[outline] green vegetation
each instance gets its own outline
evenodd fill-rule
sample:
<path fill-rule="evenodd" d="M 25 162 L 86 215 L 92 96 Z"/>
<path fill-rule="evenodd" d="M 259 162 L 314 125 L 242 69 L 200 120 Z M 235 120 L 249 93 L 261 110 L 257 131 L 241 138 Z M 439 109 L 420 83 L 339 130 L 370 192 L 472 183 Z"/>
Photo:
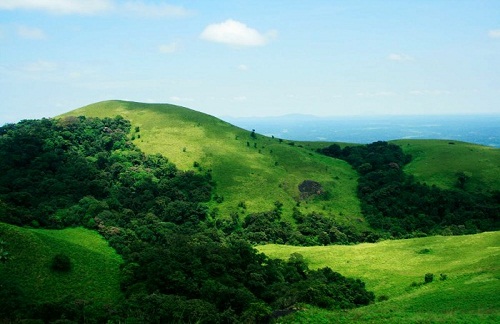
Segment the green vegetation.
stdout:
<path fill-rule="evenodd" d="M 399 140 L 391 142 L 402 147 L 405 153 L 412 155 L 412 160 L 409 164 L 405 166 L 405 172 L 414 176 L 416 180 L 445 189 L 451 189 L 456 187 L 458 174 L 464 173 L 468 178 L 465 189 L 475 192 L 483 192 L 487 193 L 492 190 L 500 190 L 500 150 L 490 147 L 456 141 L 442 140 Z"/>
<path fill-rule="evenodd" d="M 278 258 L 272 259 L 256 250 L 251 244 L 277 243 L 306 246 L 374 242 L 390 237 L 467 234 L 498 229 L 500 195 L 495 178 L 481 187 L 479 181 L 494 174 L 474 170 L 469 162 L 451 164 L 454 181 L 428 184 L 425 175 L 420 178 L 418 169 L 432 156 L 418 150 L 419 142 L 400 142 L 403 147 L 383 142 L 361 145 L 290 142 L 239 129 L 210 116 L 177 106 L 111 101 L 87 106 L 56 119 L 28 120 L 0 127 L 0 222 L 0 317 L 0 321 L 39 319 L 48 322 L 64 319 L 77 322 L 237 322 L 264 322 L 292 312 L 284 321 L 323 322 L 337 321 L 444 322 L 459 318 L 472 322 L 498 320 L 498 232 L 458 237 L 429 237 L 418 240 L 394 241 L 346 246 L 305 248 L 270 245 L 259 248 Z M 94 296 L 101 282 L 92 277 L 98 263 L 114 265 L 112 278 L 104 277 L 114 290 Z M 482 150 L 482 167 L 496 164 L 497 151 Z M 119 255 L 101 252 L 103 237 Z M 81 274 L 88 252 L 94 259 L 85 263 L 87 273 Z M 29 251 L 38 254 L 27 267 Z M 80 296 L 72 291 L 84 287 Z M 447 143 L 452 148 L 466 146 Z"/>
<path fill-rule="evenodd" d="M 139 127 L 139 132 L 132 132 L 135 136 L 134 144 L 147 154 L 159 153 L 166 157 L 180 169 L 185 170 L 192 169 L 205 171 L 210 170 L 214 181 L 217 185 L 214 193 L 219 198 L 219 202 L 213 201 L 209 206 L 215 216 L 227 218 L 233 213 L 245 213 L 266 212 L 274 208 L 274 202 L 278 201 L 283 204 L 283 218 L 293 223 L 293 208 L 297 206 L 302 213 L 321 212 L 334 219 L 338 223 L 363 231 L 367 229 L 356 194 L 357 173 L 344 161 L 331 159 L 312 151 L 300 144 L 292 146 L 291 142 L 265 136 L 238 128 L 211 116 L 182 107 L 165 104 L 148 104 L 120 101 L 107 101 L 93 104 L 70 112 L 62 116 L 112 117 L 119 115 L 131 121 L 133 127 Z M 298 187 L 305 180 L 318 181 L 329 195 L 329 199 L 314 199 L 300 200 L 300 193 Z M 237 206 L 244 202 L 245 210 Z"/>
<path fill-rule="evenodd" d="M 208 218 L 204 204 L 211 199 L 213 186 L 210 172 L 180 171 L 163 156 L 143 154 L 127 137 L 132 125 L 122 117 L 104 118 L 70 116 L 62 119 L 27 120 L 0 128 L 0 220 L 18 225 L 51 228 L 64 228 L 70 226 L 84 226 L 98 231 L 123 258 L 119 281 L 125 298 L 112 307 L 97 306 L 89 313 L 85 300 L 76 299 L 72 296 L 44 300 L 61 289 L 39 291 L 44 297 L 31 293 L 25 298 L 24 290 L 41 288 L 29 280 L 22 283 L 6 279 L 0 288 L 0 296 L 10 306 L 0 313 L 0 320 L 13 321 L 34 318 L 48 322 L 63 319 L 81 322 L 113 319 L 117 321 L 190 322 L 253 322 L 269 319 L 273 311 L 305 303 L 324 308 L 343 309 L 366 305 L 374 301 L 374 295 L 366 290 L 363 281 L 344 277 L 328 268 L 310 270 L 301 257 L 296 255 L 287 262 L 269 259 L 255 250 L 244 238 L 245 233 L 225 233 L 217 228 L 217 221 Z M 77 279 L 79 257 L 67 240 L 67 251 L 51 246 L 52 257 L 45 258 L 45 265 L 35 265 L 35 269 L 45 268 L 60 282 Z M 45 274 L 41 273 L 37 279 L 45 282 Z M 275 203 L 275 208 L 281 211 L 282 203 Z M 78 281 L 82 285 L 93 286 L 87 281 Z"/>
<path fill-rule="evenodd" d="M 0 265 L 0 305 L 7 302 L 4 298 L 11 299 L 11 288 L 18 292 L 18 296 L 22 296 L 18 302 L 22 305 L 30 305 L 31 311 L 39 311 L 43 308 L 63 301 L 68 304 L 78 300 L 89 311 L 93 308 L 100 308 L 117 303 L 122 297 L 120 289 L 120 277 L 119 270 L 122 259 L 107 243 L 102 237 L 95 232 L 81 228 L 69 228 L 61 230 L 28 229 L 0 223 L 0 237 L 5 241 L 11 256 L 8 261 Z M 52 271 L 52 260 L 58 255 L 66 255 L 71 261 L 71 271 L 66 272 Z M 23 309 L 18 305 L 13 305 L 15 310 Z M 0 312 L 0 318 L 4 315 L 11 315 Z"/>
<path fill-rule="evenodd" d="M 439 236 L 361 244 L 352 246 L 300 247 L 277 245 L 258 246 L 258 250 L 271 257 L 287 259 L 292 253 L 300 253 L 313 269 L 327 266 L 345 275 L 363 279 L 369 290 L 373 290 L 377 296 L 386 296 L 388 300 L 347 312 L 328 312 L 312 308 L 291 317 L 290 322 L 317 323 L 326 323 L 334 319 L 341 323 L 361 322 L 416 323 L 428 322 L 449 323 L 497 323 L 500 319 L 500 300 L 497 295 L 500 290 L 500 232 L 488 232 L 479 234 L 462 236 Z M 423 285 L 427 273 L 435 274 L 433 282 Z M 437 274 L 444 274 L 447 280 L 437 280 Z M 429 252 L 421 253 L 424 249 Z"/>
<path fill-rule="evenodd" d="M 410 162 L 412 157 L 404 152 L 399 146 L 385 142 L 376 142 L 372 144 L 340 148 L 339 144 L 334 144 L 319 150 L 325 155 L 346 160 L 357 170 L 360 175 L 358 182 L 358 196 L 362 203 L 362 210 L 365 217 L 373 228 L 378 230 L 383 237 L 416 237 L 435 234 L 453 235 L 468 234 L 499 229 L 500 201 L 500 191 L 471 192 L 465 188 L 469 178 L 464 173 L 460 173 L 457 177 L 455 188 L 446 190 L 415 181 L 415 177 L 407 175 L 402 168 Z"/>

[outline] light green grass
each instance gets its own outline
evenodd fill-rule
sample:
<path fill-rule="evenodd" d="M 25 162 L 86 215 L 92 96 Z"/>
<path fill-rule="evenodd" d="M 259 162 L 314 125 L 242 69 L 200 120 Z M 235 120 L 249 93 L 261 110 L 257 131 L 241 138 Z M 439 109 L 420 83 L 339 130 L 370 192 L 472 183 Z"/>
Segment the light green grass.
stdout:
<path fill-rule="evenodd" d="M 385 241 L 372 244 L 368 243 L 350 246 L 302 247 L 271 245 L 260 246 L 258 249 L 271 257 L 287 259 L 291 253 L 300 252 L 310 264 L 311 269 L 328 266 L 344 275 L 359 278 L 366 282 L 367 288 L 378 296 L 385 295 L 389 300 L 355 310 L 340 313 L 315 310 L 298 315 L 304 323 L 327 322 L 327 318 L 343 318 L 342 322 L 412 322 L 416 323 L 449 322 L 494 322 L 500 320 L 500 236 L 500 232 L 489 232 L 474 235 L 445 237 L 440 236 L 403 240 Z M 435 277 L 432 283 L 410 288 L 412 282 L 423 283 L 425 273 L 433 273 Z M 439 280 L 441 272 L 449 278 L 443 281 Z M 427 249 L 429 253 L 420 253 Z"/>
<path fill-rule="evenodd" d="M 122 261 L 120 256 L 112 249 L 102 237 L 95 232 L 81 228 L 69 228 L 61 230 L 28 229 L 0 223 L 0 238 L 8 243 L 6 248 L 12 259 L 4 264 L 0 264 L 0 278 L 16 283 L 30 302 L 48 302 L 57 301 L 67 296 L 71 296 L 98 304 L 108 304 L 118 300 L 122 296 L 119 286 L 119 267 Z M 72 268 L 69 273 L 57 273 L 50 269 L 52 258 L 59 253 L 63 253 L 71 258 Z"/>
<path fill-rule="evenodd" d="M 414 175 L 416 180 L 424 182 L 430 185 L 435 185 L 441 188 L 450 188 L 454 187 L 457 181 L 457 172 L 463 172 L 470 177 L 466 187 L 467 190 L 476 191 L 481 191 L 500 190 L 500 149 L 468 143 L 456 141 L 442 140 L 398 140 L 392 142 L 401 146 L 405 152 L 413 156 L 412 162 L 405 167 L 405 172 Z"/>
<path fill-rule="evenodd" d="M 300 203 L 300 209 L 304 212 L 320 211 L 335 216 L 340 223 L 362 230 L 367 227 L 361 214 L 359 201 L 356 196 L 357 174 L 347 163 L 320 155 L 307 148 L 289 145 L 288 141 L 281 142 L 276 139 L 257 134 L 257 139 L 252 138 L 249 132 L 211 116 L 187 108 L 165 104 L 148 104 L 119 101 L 106 101 L 77 109 L 64 115 L 80 115 L 100 117 L 112 117 L 119 114 L 132 122 L 132 135 L 136 126 L 140 126 L 140 138 L 135 138 L 134 143 L 146 153 L 161 153 L 181 169 L 193 169 L 193 162 L 198 162 L 204 170 L 210 169 L 217 186 L 215 192 L 225 198 L 222 204 L 213 202 L 210 206 L 212 210 L 217 208 L 221 217 L 228 217 L 232 212 L 249 213 L 274 209 L 274 201 L 280 201 L 283 205 L 284 216 L 289 218 L 299 196 L 298 186 L 302 181 L 310 179 L 321 183 L 326 191 L 331 193 L 331 200 L 317 200 Z M 244 202 L 247 207 L 246 212 L 238 208 L 239 202 Z"/>

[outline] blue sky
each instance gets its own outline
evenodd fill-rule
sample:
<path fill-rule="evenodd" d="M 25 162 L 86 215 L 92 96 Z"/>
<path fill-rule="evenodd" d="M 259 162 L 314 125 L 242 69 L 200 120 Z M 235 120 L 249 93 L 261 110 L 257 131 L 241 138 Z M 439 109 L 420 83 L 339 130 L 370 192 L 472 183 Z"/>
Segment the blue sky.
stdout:
<path fill-rule="evenodd" d="M 273 116 L 301 113 L 323 116 L 350 115 L 459 114 L 500 113 L 500 1 L 464 0 L 412 0 L 323 1 L 317 0 L 235 1 L 71 0 L 0 0 L 0 124 L 31 118 L 50 117 L 98 101 L 114 99 L 178 104 L 216 116 Z"/>

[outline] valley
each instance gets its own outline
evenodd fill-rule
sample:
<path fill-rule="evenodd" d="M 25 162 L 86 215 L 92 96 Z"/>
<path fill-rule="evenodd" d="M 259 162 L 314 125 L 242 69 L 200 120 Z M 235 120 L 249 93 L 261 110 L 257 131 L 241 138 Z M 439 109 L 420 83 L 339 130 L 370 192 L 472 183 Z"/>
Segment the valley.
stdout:
<path fill-rule="evenodd" d="M 392 322 L 493 323 L 499 320 L 500 239 L 498 230 L 500 179 L 500 149 L 451 140 L 397 140 L 366 145 L 329 142 L 291 141 L 239 128 L 214 117 L 181 106 L 120 101 L 105 101 L 79 108 L 52 119 L 27 121 L 3 126 L 0 132 L 0 154 L 2 169 L 0 180 L 0 237 L 7 259 L 0 264 L 0 285 L 4 300 L 14 293 L 19 299 L 11 304 L 12 316 L 59 314 L 81 322 L 85 316 L 144 321 L 151 315 L 158 321 L 169 319 L 179 322 L 270 321 L 274 310 L 301 309 L 276 321 L 285 323 L 352 322 Z M 58 253 L 69 257 L 73 264 L 68 273 L 58 273 L 50 264 Z M 429 204 L 420 210 L 419 198 L 441 203 L 440 207 Z M 32 313 L 21 308 L 35 305 Z M 404 204 L 397 194 L 404 193 Z M 406 192 L 410 187 L 421 192 Z"/>

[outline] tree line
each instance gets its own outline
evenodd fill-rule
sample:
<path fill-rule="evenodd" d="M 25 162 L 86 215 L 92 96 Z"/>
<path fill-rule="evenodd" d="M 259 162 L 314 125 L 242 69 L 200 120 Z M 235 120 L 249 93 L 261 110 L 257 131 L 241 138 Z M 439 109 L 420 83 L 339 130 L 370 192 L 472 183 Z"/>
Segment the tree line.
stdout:
<path fill-rule="evenodd" d="M 498 230 L 500 226 L 500 192 L 494 191 L 489 194 L 468 192 L 459 184 L 464 181 L 459 173 L 456 188 L 450 189 L 443 189 L 416 181 L 413 176 L 406 174 L 402 168 L 411 161 L 411 156 L 404 153 L 400 146 L 380 141 L 365 145 L 347 146 L 342 149 L 339 145 L 335 144 L 319 150 L 322 154 L 347 161 L 359 174 L 357 193 L 361 201 L 362 211 L 364 216 L 373 228 L 379 232 L 381 236 L 400 238 L 430 235 L 451 235 L 470 234 L 486 231 Z"/>
<path fill-rule="evenodd" d="M 202 322 L 206 323 L 271 321 L 276 310 L 290 309 L 304 303 L 331 309 L 353 308 L 373 302 L 374 296 L 359 279 L 347 278 L 329 268 L 311 270 L 301 255 L 292 255 L 288 261 L 270 259 L 252 247 L 251 235 L 238 235 L 208 219 L 205 203 L 212 199 L 214 184 L 210 172 L 181 171 L 164 156 L 143 154 L 129 138 L 131 123 L 120 116 L 114 118 L 67 117 L 62 119 L 26 120 L 0 127 L 0 221 L 20 226 L 55 228 L 82 226 L 98 231 L 122 257 L 121 283 L 124 299 L 116 304 L 90 308 L 69 296 L 57 302 L 28 304 L 13 283 L 0 282 L 0 318 L 4 320 L 39 319 L 49 322 L 63 319 L 76 322 L 133 321 L 146 322 Z M 250 216 L 245 222 L 248 229 L 255 222 Z M 273 221 L 280 222 L 278 213 Z M 8 259 L 2 266 L 8 267 Z"/>

